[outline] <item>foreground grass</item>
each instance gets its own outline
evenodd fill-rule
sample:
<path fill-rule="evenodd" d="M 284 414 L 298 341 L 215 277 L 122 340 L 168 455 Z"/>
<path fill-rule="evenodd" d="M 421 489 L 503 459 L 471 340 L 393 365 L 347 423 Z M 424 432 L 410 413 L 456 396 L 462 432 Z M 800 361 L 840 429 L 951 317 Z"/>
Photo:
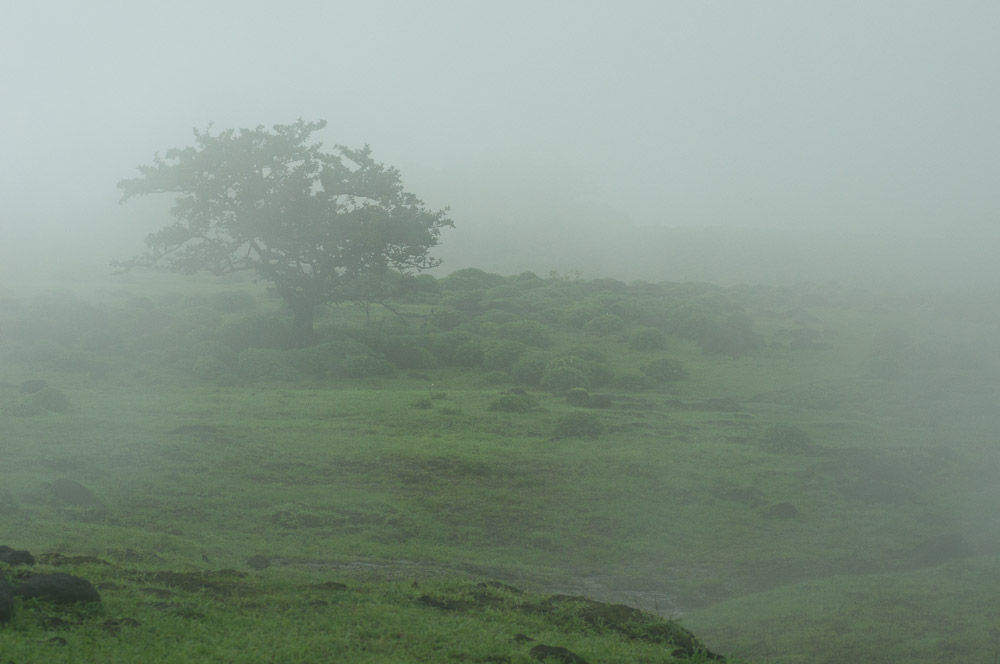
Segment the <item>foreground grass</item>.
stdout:
<path fill-rule="evenodd" d="M 355 662 L 527 662 L 540 660 L 539 649 L 564 648 L 586 661 L 673 662 L 714 661 L 713 657 L 675 623 L 619 606 L 600 604 L 577 598 L 526 593 L 510 585 L 489 581 L 361 581 L 344 573 L 272 571 L 250 574 L 229 570 L 180 572 L 103 563 L 55 567 L 92 579 L 101 590 L 102 603 L 85 607 L 57 607 L 38 600 L 18 605 L 15 621 L 3 628 L 0 655 L 11 662 L 284 662 L 350 661 Z"/>

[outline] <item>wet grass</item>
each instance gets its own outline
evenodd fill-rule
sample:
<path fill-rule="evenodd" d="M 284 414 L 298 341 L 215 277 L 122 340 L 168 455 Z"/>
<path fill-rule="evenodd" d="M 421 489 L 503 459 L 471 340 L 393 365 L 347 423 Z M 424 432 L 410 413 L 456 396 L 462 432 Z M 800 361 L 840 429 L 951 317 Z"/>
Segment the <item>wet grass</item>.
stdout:
<path fill-rule="evenodd" d="M 944 320 L 922 300 L 888 315 L 857 296 L 811 308 L 809 324 L 788 320 L 797 293 L 742 295 L 766 344 L 745 355 L 708 354 L 691 338 L 667 335 L 668 354 L 684 364 L 688 377 L 637 392 L 607 384 L 590 390 L 611 397 L 605 407 L 583 409 L 535 385 L 522 385 L 533 406 L 510 413 L 491 406 L 517 383 L 507 372 L 446 364 L 359 378 L 287 374 L 253 379 L 237 375 L 234 360 L 208 378 L 183 358 L 242 315 L 226 312 L 202 330 L 213 287 L 204 283 L 191 295 L 173 295 L 161 284 L 139 304 L 122 295 L 94 295 L 92 300 L 17 298 L 4 315 L 45 338 L 13 337 L 0 346 L 0 428 L 3 446 L 0 530 L 15 548 L 107 558 L 114 568 L 84 571 L 109 584 L 102 607 L 61 638 L 91 647 L 94 659 L 134 658 L 146 642 L 149 661 L 238 660 L 310 661 L 309 654 L 362 661 L 412 661 L 446 651 L 451 661 L 527 661 L 530 642 L 511 642 L 517 632 L 554 644 L 553 627 L 531 622 L 522 613 L 452 612 L 418 601 L 424 594 L 442 603 L 468 601 L 471 585 L 487 577 L 539 592 L 560 592 L 619 602 L 683 621 L 714 650 L 767 662 L 844 661 L 990 661 L 997 644 L 984 577 L 993 574 L 1000 545 L 995 488 L 997 422 L 989 399 L 998 373 L 990 323 Z M 87 347 L 97 337 L 65 329 L 65 320 L 92 306 L 114 320 L 140 306 L 147 314 L 189 322 L 123 349 Z M 231 596 L 181 589 L 183 615 L 157 607 L 137 589 L 135 574 L 235 569 Z M 553 324 L 549 354 L 584 345 L 601 351 L 612 374 L 637 374 L 652 355 L 629 348 L 628 330 L 605 337 Z M 559 643 L 593 661 L 670 661 L 656 647 L 596 633 L 584 624 Z M 19 663 L 65 651 L 42 643 L 53 636 L 26 610 L 8 630 L 12 645 L 0 655 Z M 66 397 L 66 410 L 39 407 L 20 385 L 39 378 Z M 906 327 L 906 354 L 873 363 L 884 330 Z M 598 435 L 557 435 L 564 417 L 583 412 L 601 423 Z M 68 501 L 52 489 L 60 479 L 77 482 L 94 500 Z M 364 325 L 357 312 L 342 309 L 321 320 L 326 325 Z M 340 594 L 298 587 L 332 581 L 353 589 Z M 978 361 L 970 363 L 957 341 L 977 344 Z M 223 630 L 234 637 L 210 651 L 210 636 Z M 162 651 L 188 633 L 190 650 Z M 130 616 L 143 626 L 104 626 Z M 483 340 L 497 329 L 482 323 Z"/>

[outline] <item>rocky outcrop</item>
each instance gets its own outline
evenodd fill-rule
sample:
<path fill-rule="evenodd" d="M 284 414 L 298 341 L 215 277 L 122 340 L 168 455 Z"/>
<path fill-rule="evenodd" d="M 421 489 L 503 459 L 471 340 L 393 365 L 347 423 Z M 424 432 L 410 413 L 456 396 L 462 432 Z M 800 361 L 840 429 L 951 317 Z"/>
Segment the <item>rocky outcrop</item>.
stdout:
<path fill-rule="evenodd" d="M 80 577 L 62 573 L 50 573 L 48 574 L 35 574 L 21 581 L 12 591 L 13 595 L 23 597 L 27 599 L 37 599 L 49 601 L 59 604 L 87 603 L 100 602 L 100 597 L 96 589 L 91 582 Z"/>
<path fill-rule="evenodd" d="M 2 571 L 0 571 L 0 623 L 8 622 L 12 618 L 13 612 L 13 597 L 11 593 L 5 577 Z"/>

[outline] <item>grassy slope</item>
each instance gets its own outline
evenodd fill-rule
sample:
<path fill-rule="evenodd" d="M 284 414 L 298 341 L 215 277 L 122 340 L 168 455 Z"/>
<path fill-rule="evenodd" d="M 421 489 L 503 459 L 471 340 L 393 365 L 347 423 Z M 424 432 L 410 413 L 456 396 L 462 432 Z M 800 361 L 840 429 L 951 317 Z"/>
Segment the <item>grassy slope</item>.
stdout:
<path fill-rule="evenodd" d="M 860 293 L 697 288 L 657 295 L 553 281 L 493 294 L 519 305 L 519 316 L 544 320 L 554 342 L 542 351 L 554 356 L 573 345 L 599 348 L 613 374 L 631 373 L 665 353 L 684 362 L 689 378 L 638 392 L 607 386 L 592 390 L 614 395 L 613 408 L 594 410 L 607 431 L 596 438 L 552 438 L 560 417 L 581 410 L 535 386 L 526 386 L 539 405 L 527 413 L 495 412 L 489 405 L 514 382 L 503 372 L 443 365 L 366 378 L 308 377 L 284 367 L 256 380 L 252 356 L 220 351 L 207 377 L 190 358 L 249 314 L 228 312 L 217 295 L 246 287 L 146 278 L 81 298 L 6 294 L 4 319 L 16 331 L 2 340 L 3 455 L 0 530 L 16 548 L 100 556 L 116 561 L 102 616 L 70 630 L 75 645 L 93 644 L 102 657 L 129 656 L 179 629 L 204 648 L 214 631 L 269 636 L 286 662 L 313 646 L 297 632 L 325 625 L 350 636 L 313 645 L 356 656 L 375 642 L 371 661 L 408 660 L 447 644 L 454 656 L 483 662 L 490 652 L 523 659 L 529 647 L 509 640 L 522 631 L 550 644 L 559 628 L 569 640 L 558 641 L 594 661 L 640 660 L 629 648 L 663 649 L 585 630 L 523 622 L 524 611 L 484 617 L 479 610 L 441 617 L 415 600 L 421 594 L 398 579 L 437 583 L 457 597 L 472 591 L 440 577 L 493 578 L 534 590 L 568 592 L 631 604 L 682 619 L 714 650 L 772 662 L 963 659 L 992 660 L 1000 620 L 986 610 L 996 572 L 995 419 L 989 419 L 997 359 L 990 318 L 927 299 L 891 301 Z M 670 333 L 666 351 L 633 351 L 625 340 L 646 322 L 639 316 L 606 335 L 564 323 L 574 306 L 613 308 L 625 300 L 649 310 L 666 297 L 725 312 L 737 305 L 749 313 L 766 346 L 739 357 L 703 353 L 695 339 L 664 323 Z M 177 610 L 156 609 L 125 574 L 140 569 L 186 571 L 231 568 L 246 572 L 246 603 L 192 592 Z M 26 412 L 20 381 L 42 377 L 69 397 L 70 410 Z M 14 662 L 48 651 L 38 627 L 24 617 L 7 633 Z M 930 537 L 964 538 L 975 555 L 917 562 L 914 552 Z M 45 487 L 64 476 L 93 490 L 100 505 L 67 505 Z M 361 578 L 361 589 L 333 599 L 289 586 Z M 143 626 L 112 641 L 94 636 L 107 617 L 134 616 Z M 773 423 L 808 433 L 810 445 L 783 447 L 767 437 Z M 463 325 L 487 341 L 499 333 L 486 312 Z M 353 310 L 335 310 L 323 325 L 362 325 Z M 729 399 L 741 405 L 737 413 L 703 409 L 708 399 Z M 767 518 L 769 506 L 794 503 L 798 518 Z M 259 573 L 246 565 L 252 554 L 272 563 Z M 449 635 L 474 629 L 482 629 L 458 647 Z M 791 347 L 803 328 L 816 343 Z M 263 603 L 290 607 L 280 613 L 255 611 Z M 312 600 L 331 602 L 321 613 L 310 610 Z M 346 609 L 362 614 L 346 629 Z M 431 297 L 414 312 L 442 305 Z M 190 424 L 211 428 L 171 434 Z M 256 311 L 272 306 L 258 293 Z"/>

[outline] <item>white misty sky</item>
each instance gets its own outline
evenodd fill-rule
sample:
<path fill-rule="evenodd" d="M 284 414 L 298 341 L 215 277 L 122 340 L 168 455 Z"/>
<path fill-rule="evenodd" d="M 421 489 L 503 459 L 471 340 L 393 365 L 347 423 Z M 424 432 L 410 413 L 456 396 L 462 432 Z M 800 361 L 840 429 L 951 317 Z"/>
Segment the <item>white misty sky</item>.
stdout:
<path fill-rule="evenodd" d="M 141 237 L 165 220 L 164 205 L 140 202 L 118 208 L 115 184 L 159 152 L 191 143 L 191 127 L 242 127 L 310 119 L 329 120 L 322 141 L 372 146 L 377 159 L 401 167 L 407 186 L 435 207 L 451 203 L 456 223 L 629 223 L 641 225 L 973 231 L 991 228 L 999 222 L 1000 4 L 996 0 L 848 2 L 663 0 L 405 1 L 171 1 L 53 0 L 5 4 L 0 31 L 0 192 L 0 256 L 6 260 L 60 250 L 95 245 L 102 259 L 141 250 Z"/>

